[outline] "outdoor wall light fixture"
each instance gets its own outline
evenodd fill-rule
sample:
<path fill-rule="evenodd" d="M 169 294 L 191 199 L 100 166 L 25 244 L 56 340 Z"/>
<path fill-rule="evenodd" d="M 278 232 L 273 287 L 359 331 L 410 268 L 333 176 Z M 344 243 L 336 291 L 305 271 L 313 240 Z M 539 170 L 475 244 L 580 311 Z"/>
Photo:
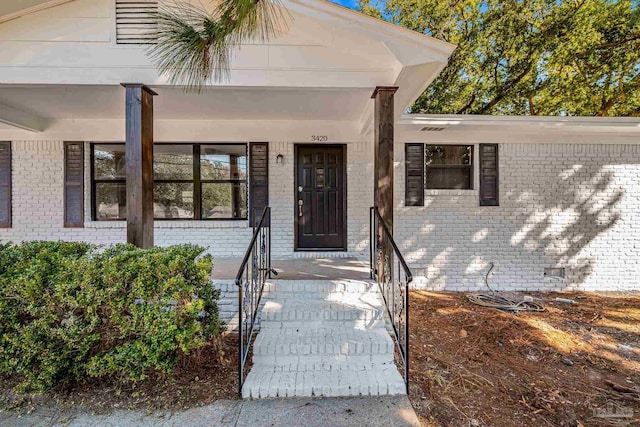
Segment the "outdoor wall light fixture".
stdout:
<path fill-rule="evenodd" d="M 284 162 L 284 156 L 282 154 L 278 154 L 276 158 L 276 163 L 279 164 L 283 164 Z"/>

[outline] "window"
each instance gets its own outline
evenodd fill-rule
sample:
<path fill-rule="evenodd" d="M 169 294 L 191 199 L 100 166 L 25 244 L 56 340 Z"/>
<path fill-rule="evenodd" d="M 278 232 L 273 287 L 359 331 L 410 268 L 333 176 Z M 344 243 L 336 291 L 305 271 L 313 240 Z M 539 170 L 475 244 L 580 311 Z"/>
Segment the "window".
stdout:
<path fill-rule="evenodd" d="M 154 149 L 154 159 L 153 163 L 154 177 L 154 217 L 160 219 L 194 219 L 195 206 L 194 199 L 194 175 L 194 146 L 190 144 L 176 145 L 155 144 Z"/>
<path fill-rule="evenodd" d="M 121 220 L 126 219 L 125 151 L 125 144 L 93 144 L 91 152 L 92 166 L 92 172 L 93 218 L 96 220 Z"/>
<path fill-rule="evenodd" d="M 472 189 L 473 169 L 473 146 L 469 145 L 425 145 L 425 189 Z"/>
<path fill-rule="evenodd" d="M 247 144 L 168 144 L 160 143 L 154 145 L 154 218 L 159 219 L 195 220 L 204 219 L 247 219 Z M 124 144 L 93 144 L 92 152 L 93 216 L 95 220 L 122 220 L 126 218 L 126 202 Z"/>
<path fill-rule="evenodd" d="M 222 218 L 247 219 L 247 158 L 246 145 L 200 145 L 200 169 L 201 191 L 201 214 L 203 219 L 218 219 Z"/>

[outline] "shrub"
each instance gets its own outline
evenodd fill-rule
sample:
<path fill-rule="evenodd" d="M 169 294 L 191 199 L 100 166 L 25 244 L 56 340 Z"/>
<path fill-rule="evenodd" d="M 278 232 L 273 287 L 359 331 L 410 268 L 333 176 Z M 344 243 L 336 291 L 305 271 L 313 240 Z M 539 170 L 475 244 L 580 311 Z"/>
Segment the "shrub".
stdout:
<path fill-rule="evenodd" d="M 210 256 L 202 256 L 204 249 L 193 245 L 183 245 L 145 250 L 122 244 L 101 249 L 82 243 L 54 242 L 30 242 L 19 245 L 1 245 L 0 251 L 0 374 L 17 374 L 23 380 L 19 387 L 21 391 L 49 389 L 61 382 L 78 380 L 88 376 L 97 378 L 116 377 L 126 380 L 140 380 L 151 374 L 168 374 L 173 370 L 179 357 L 203 346 L 221 333 L 216 302 L 218 296 L 210 285 L 208 278 L 212 262 Z"/>

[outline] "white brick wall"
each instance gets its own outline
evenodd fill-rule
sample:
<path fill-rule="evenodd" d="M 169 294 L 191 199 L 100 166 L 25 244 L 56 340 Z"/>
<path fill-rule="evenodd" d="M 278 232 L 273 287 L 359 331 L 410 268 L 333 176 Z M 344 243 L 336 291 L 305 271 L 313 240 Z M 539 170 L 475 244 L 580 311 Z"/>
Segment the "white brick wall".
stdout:
<path fill-rule="evenodd" d="M 108 244 L 126 241 L 125 222 L 103 222 L 91 221 L 90 168 L 90 145 L 85 143 L 85 228 L 63 228 L 63 160 L 63 141 L 12 141 L 12 168 L 13 228 L 0 230 L 0 241 L 45 240 L 83 240 L 98 244 Z M 250 240 L 252 231 L 247 221 L 156 221 L 154 230 L 155 244 L 162 245 L 193 243 L 208 247 L 214 257 L 239 257 L 243 255 Z M 291 256 L 294 245 L 294 142 L 270 142 L 269 146 L 270 202 L 272 209 L 272 247 L 274 256 Z M 351 143 L 347 145 L 348 171 L 348 247 L 350 251 L 365 251 L 368 246 L 368 211 L 372 198 L 372 169 L 365 159 L 368 151 L 368 143 Z M 284 164 L 275 164 L 278 153 L 284 155 Z"/>
<path fill-rule="evenodd" d="M 489 282 L 497 289 L 640 289 L 636 279 L 640 276 L 640 193 L 640 145 L 557 144 L 500 144 L 500 207 L 479 207 L 477 190 L 451 192 L 439 191 L 427 192 L 425 207 L 404 207 L 404 144 L 397 143 L 395 155 L 396 163 L 395 192 L 396 210 L 394 223 L 397 242 L 417 276 L 416 285 L 438 289 L 458 290 L 481 289 L 489 263 L 496 263 Z M 86 199 L 85 229 L 63 228 L 63 143 L 59 141 L 13 141 L 13 228 L 0 230 L 0 241 L 45 240 L 83 240 L 100 244 L 126 241 L 124 223 L 91 222 L 88 161 L 89 149 L 87 144 Z M 274 142 L 269 144 L 270 204 L 273 209 L 273 256 L 291 256 L 293 251 L 294 201 L 294 142 Z M 373 198 L 373 148 L 371 142 L 347 143 L 348 247 L 351 252 L 366 252 L 368 248 L 368 210 Z M 207 246 L 214 257 L 242 256 L 252 233 L 246 222 L 156 221 L 155 243 L 163 245 L 189 242 Z M 564 281 L 543 277 L 544 267 L 566 267 L 567 277 Z M 278 153 L 284 155 L 284 164 L 275 164 Z M 478 182 L 477 166 L 474 181 Z"/>
<path fill-rule="evenodd" d="M 397 208 L 394 221 L 396 237 L 400 247 L 417 276 L 416 285 L 429 288 L 455 290 L 482 289 L 484 277 L 490 262 L 496 263 L 489 281 L 494 288 L 522 290 L 543 289 L 592 289 L 607 290 L 640 289 L 640 145 L 581 144 L 500 144 L 500 207 L 479 207 L 477 191 L 437 192 L 425 196 L 425 207 L 404 207 L 404 173 L 404 145 L 396 144 L 396 161 L 395 199 Z M 566 267 L 566 281 L 543 277 L 544 267 Z"/>

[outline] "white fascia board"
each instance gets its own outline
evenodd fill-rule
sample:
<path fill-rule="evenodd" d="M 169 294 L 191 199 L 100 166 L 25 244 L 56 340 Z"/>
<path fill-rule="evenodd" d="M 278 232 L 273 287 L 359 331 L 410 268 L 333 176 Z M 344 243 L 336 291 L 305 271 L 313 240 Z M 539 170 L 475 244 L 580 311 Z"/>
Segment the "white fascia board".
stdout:
<path fill-rule="evenodd" d="M 405 65 L 413 65 L 418 63 L 435 61 L 446 62 L 455 49 L 455 45 L 437 39 L 376 18 L 371 17 L 325 0 L 286 0 L 284 3 L 286 7 L 293 11 L 317 17 L 333 25 L 352 31 L 360 33 L 369 38 L 383 42 L 392 53 Z"/>
<path fill-rule="evenodd" d="M 602 144 L 640 144 L 640 118 L 604 117 L 548 117 L 467 115 L 439 115 L 409 114 L 402 117 L 396 124 L 398 142 L 457 143 L 496 143 L 509 144 L 532 143 Z M 421 131 L 423 127 L 439 129 L 437 131 Z"/>
<path fill-rule="evenodd" d="M 14 127 L 32 132 L 41 132 L 45 130 L 46 126 L 46 120 L 40 117 L 8 106 L 4 104 L 0 104 L 0 122 Z"/>
<path fill-rule="evenodd" d="M 467 128 L 487 128 L 491 127 L 510 128 L 532 128 L 562 131 L 568 131 L 572 129 L 607 130 L 613 129 L 636 132 L 640 132 L 640 118 L 615 117 L 537 116 L 507 116 L 475 115 L 435 114 L 431 115 L 423 114 L 404 114 L 397 123 L 402 126 L 419 127 L 426 126 L 443 127 L 453 130 Z"/>
<path fill-rule="evenodd" d="M 470 128 L 462 128 L 454 130 L 446 129 L 442 131 L 424 132 L 408 129 L 404 126 L 396 126 L 396 143 L 401 144 L 409 142 L 420 142 L 432 144 L 470 144 L 489 143 L 514 144 L 640 144 L 640 139 L 637 132 L 628 132 L 616 130 L 608 130 L 604 132 L 587 129 L 576 129 L 560 131 L 554 130 L 533 130 L 529 128 L 488 128 L 484 129 Z"/>

